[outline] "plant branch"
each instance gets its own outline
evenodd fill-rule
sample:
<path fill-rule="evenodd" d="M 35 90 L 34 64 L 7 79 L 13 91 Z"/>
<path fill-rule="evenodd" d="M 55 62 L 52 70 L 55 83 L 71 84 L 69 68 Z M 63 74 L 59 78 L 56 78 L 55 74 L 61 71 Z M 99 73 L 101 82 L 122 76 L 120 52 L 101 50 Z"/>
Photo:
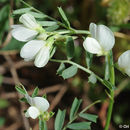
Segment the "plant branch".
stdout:
<path fill-rule="evenodd" d="M 50 59 L 50 61 L 55 62 L 62 63 L 66 63 L 71 64 L 76 66 L 80 69 L 89 74 L 94 73 L 97 79 L 104 85 L 108 88 L 104 83 L 104 80 L 97 75 L 95 73 L 88 69 L 72 61 L 68 60 L 60 60 L 54 59 Z"/>
<path fill-rule="evenodd" d="M 72 120 L 71 120 L 64 126 L 63 130 L 66 130 L 67 126 L 72 123 L 72 122 L 78 118 L 79 114 L 82 114 L 83 113 L 96 104 L 101 102 L 102 101 L 98 100 L 94 102 L 93 103 L 86 107 L 80 112 L 76 115 L 75 116 Z"/>
<path fill-rule="evenodd" d="M 114 102 L 114 90 L 113 88 L 110 92 L 110 94 L 111 98 L 110 98 L 108 111 L 107 115 L 106 124 L 104 130 L 108 130 L 109 129 L 109 125 L 111 120 L 112 113 Z M 113 62 L 113 58 L 112 51 L 110 51 L 110 53 L 108 55 L 109 71 L 110 75 L 110 81 L 112 85 L 115 85 L 115 75 Z"/>
<path fill-rule="evenodd" d="M 20 0 L 23 4 L 29 7 L 33 10 L 37 12 L 38 13 L 44 14 L 47 18 L 53 21 L 54 21 L 59 25 L 67 29 L 68 29 L 70 34 L 86 34 L 86 35 L 90 34 L 90 32 L 85 30 L 77 30 L 70 27 L 67 27 L 66 25 L 59 21 L 54 18 L 51 17 L 38 10 L 27 3 L 25 1 L 21 0 Z"/>

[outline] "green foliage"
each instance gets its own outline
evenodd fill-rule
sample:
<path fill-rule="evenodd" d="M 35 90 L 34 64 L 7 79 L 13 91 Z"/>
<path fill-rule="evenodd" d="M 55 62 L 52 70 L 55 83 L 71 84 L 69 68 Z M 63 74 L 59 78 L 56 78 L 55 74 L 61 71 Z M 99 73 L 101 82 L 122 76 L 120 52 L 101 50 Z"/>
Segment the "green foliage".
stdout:
<path fill-rule="evenodd" d="M 74 42 L 72 38 L 73 37 L 68 37 L 66 41 L 66 51 L 68 59 L 71 59 L 74 55 L 75 48 L 74 47 Z"/>
<path fill-rule="evenodd" d="M 48 16 L 43 13 L 39 13 L 31 11 L 29 12 L 28 13 L 32 15 L 36 18 L 39 19 L 43 19 L 48 18 L 46 17 Z"/>
<path fill-rule="evenodd" d="M 96 123 L 98 116 L 93 114 L 84 113 L 80 113 L 79 116 L 92 122 Z"/>
<path fill-rule="evenodd" d="M 19 100 L 19 101 L 23 102 L 28 103 L 27 99 L 24 97 Z"/>
<path fill-rule="evenodd" d="M 36 87 L 33 92 L 32 95 L 32 97 L 36 97 L 38 95 L 39 89 L 40 88 Z"/>
<path fill-rule="evenodd" d="M 93 56 L 94 55 L 86 51 L 86 62 L 88 69 L 90 69 L 92 62 Z"/>
<path fill-rule="evenodd" d="M 76 115 L 82 101 L 81 99 L 79 100 L 76 98 L 75 98 L 72 104 L 72 107 L 71 107 L 69 119 L 72 120 L 74 119 Z"/>
<path fill-rule="evenodd" d="M 15 88 L 18 92 L 24 95 L 27 94 L 25 90 L 21 88 L 17 85 L 16 84 Z"/>
<path fill-rule="evenodd" d="M 81 122 L 79 123 L 73 123 L 67 126 L 67 128 L 69 128 L 73 130 L 82 130 L 80 129 L 87 130 L 91 130 L 91 126 L 90 128 L 91 122 Z"/>
<path fill-rule="evenodd" d="M 108 19 L 110 24 L 115 25 L 119 25 L 127 22 L 130 14 L 130 0 L 111 0 L 110 3 L 108 10 L 108 15 L 107 13 Z"/>
<path fill-rule="evenodd" d="M 63 63 L 61 63 L 57 71 L 57 75 L 58 73 L 61 77 L 63 70 L 65 70 L 65 64 Z"/>
<path fill-rule="evenodd" d="M 88 82 L 89 82 L 93 84 L 95 84 L 97 81 L 96 75 L 94 73 L 90 73 L 92 74 L 88 77 Z"/>
<path fill-rule="evenodd" d="M 75 98 L 72 104 L 69 117 L 69 121 L 63 128 L 65 118 L 66 110 L 60 111 L 62 110 L 58 110 L 58 112 L 56 116 L 55 123 L 55 130 L 66 130 L 68 128 L 74 130 L 72 129 L 77 130 L 82 130 L 80 129 L 86 130 L 90 130 L 91 128 L 91 122 L 97 122 L 96 121 L 97 117 L 96 115 L 83 113 L 84 112 L 96 103 L 100 102 L 98 101 L 97 101 L 92 104 L 89 105 L 91 106 L 88 106 L 85 108 L 79 113 L 78 112 L 79 108 L 81 104 L 82 100 L 80 99 Z M 78 122 L 72 123 L 79 117 L 80 117 L 86 120 L 89 120 L 90 122 L 84 121 L 86 122 Z"/>
<path fill-rule="evenodd" d="M 0 44 L 3 42 L 4 38 L 5 31 L 6 32 L 7 32 L 9 28 L 9 23 L 8 19 L 10 6 L 8 4 L 4 6 L 0 11 L 0 25 L 3 25 L 1 26 L 0 27 Z"/>
<path fill-rule="evenodd" d="M 106 87 L 110 90 L 115 89 L 115 87 L 108 81 L 104 79 L 103 82 Z"/>
<path fill-rule="evenodd" d="M 56 24 L 53 25 L 43 29 L 47 30 L 45 31 L 51 32 L 57 30 L 60 26 Z"/>
<path fill-rule="evenodd" d="M 64 70 L 63 71 L 61 76 L 65 79 L 71 78 L 72 77 L 76 74 L 78 69 L 77 66 L 73 65 L 68 68 Z"/>
<path fill-rule="evenodd" d="M 20 15 L 28 12 L 33 8 L 29 7 L 31 8 L 24 8 L 18 9 L 13 11 L 13 14 L 16 15 L 20 14 Z"/>
<path fill-rule="evenodd" d="M 13 38 L 12 39 L 6 46 L 1 49 L 0 50 L 0 51 L 4 51 L 15 50 L 20 50 L 23 46 L 25 43 L 21 42 L 18 41 Z"/>
<path fill-rule="evenodd" d="M 58 10 L 61 16 L 63 22 L 66 26 L 70 28 L 70 24 L 62 8 L 60 7 L 58 7 Z"/>
<path fill-rule="evenodd" d="M 64 122 L 66 110 L 61 111 L 59 108 L 57 115 L 56 114 L 55 125 L 55 130 L 62 130 L 62 129 Z"/>
<path fill-rule="evenodd" d="M 48 26 L 52 26 L 57 24 L 57 22 L 53 21 L 39 21 L 39 24 L 44 27 Z"/>

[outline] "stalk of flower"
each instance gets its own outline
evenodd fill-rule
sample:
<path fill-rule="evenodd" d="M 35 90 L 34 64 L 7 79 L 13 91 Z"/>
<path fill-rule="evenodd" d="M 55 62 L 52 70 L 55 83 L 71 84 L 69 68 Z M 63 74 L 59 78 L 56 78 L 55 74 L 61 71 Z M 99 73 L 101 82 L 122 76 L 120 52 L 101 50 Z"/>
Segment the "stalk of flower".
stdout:
<path fill-rule="evenodd" d="M 19 25 L 12 25 L 12 36 L 16 39 L 20 41 L 25 42 L 29 41 L 33 39 L 39 34 L 44 34 L 45 32 L 45 31 L 40 24 L 38 24 L 35 18 L 30 14 L 26 13 L 27 14 L 23 14 L 19 19 L 19 21 L 23 24 Z M 45 40 L 47 36 L 47 35 L 46 33 Z"/>
<path fill-rule="evenodd" d="M 48 120 L 49 119 L 49 115 L 48 117 L 49 113 L 47 111 L 49 107 L 49 103 L 45 98 L 41 97 L 33 97 L 35 98 L 30 97 L 27 93 L 25 96 L 25 97 L 30 105 L 31 105 L 27 110 L 25 114 L 26 117 L 32 117 L 30 118 L 35 119 L 40 116 L 44 117 L 44 119 Z"/>
<path fill-rule="evenodd" d="M 97 54 L 99 56 L 103 55 L 107 55 L 108 51 L 112 49 L 115 43 L 115 40 L 113 32 L 107 27 L 103 25 L 97 25 L 93 23 L 91 23 L 89 27 L 90 33 L 91 33 L 91 37 L 87 37 L 83 43 L 83 48 L 84 46 L 85 50 L 93 54 Z"/>
<path fill-rule="evenodd" d="M 121 53 L 121 55 L 118 59 L 118 64 L 121 70 L 127 74 L 129 77 L 130 75 L 130 50 L 125 51 L 122 55 Z"/>

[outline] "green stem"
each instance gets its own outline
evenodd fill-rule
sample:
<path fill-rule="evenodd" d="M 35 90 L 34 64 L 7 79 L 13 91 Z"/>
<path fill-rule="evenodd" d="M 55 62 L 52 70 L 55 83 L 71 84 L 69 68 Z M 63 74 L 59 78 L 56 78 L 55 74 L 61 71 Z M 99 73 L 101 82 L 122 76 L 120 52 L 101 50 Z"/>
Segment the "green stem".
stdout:
<path fill-rule="evenodd" d="M 100 82 L 107 87 L 106 84 L 104 84 L 104 80 L 97 75 L 95 73 L 88 69 L 72 61 L 68 60 L 60 60 L 54 59 L 50 59 L 50 61 L 55 62 L 62 63 L 66 63 L 71 64 L 76 66 L 80 69 L 89 74 L 94 73 L 96 77 Z"/>
<path fill-rule="evenodd" d="M 72 123 L 72 122 L 78 118 L 79 114 L 82 114 L 83 113 L 96 104 L 101 102 L 102 101 L 98 100 L 94 102 L 93 103 L 86 107 L 79 113 L 71 120 L 64 126 L 63 130 L 66 130 L 68 125 Z"/>
<path fill-rule="evenodd" d="M 23 4 L 29 7 L 33 10 L 37 12 L 38 13 L 44 14 L 47 18 L 53 21 L 58 22 L 56 23 L 63 27 L 69 30 L 69 33 L 74 34 L 88 34 L 86 35 L 90 34 L 90 32 L 85 30 L 77 30 L 67 26 L 54 18 L 51 17 L 38 10 L 27 3 L 25 1 L 21 0 L 20 0 Z"/>
<path fill-rule="evenodd" d="M 110 94 L 111 98 L 110 98 L 108 111 L 107 115 L 106 124 L 104 130 L 108 130 L 109 128 L 110 123 L 111 119 L 112 113 L 114 102 L 114 90 L 113 88 L 110 92 Z M 110 78 L 110 82 L 113 84 L 111 85 L 115 85 L 115 75 L 113 61 L 112 52 L 112 50 L 108 56 L 109 68 Z"/>
<path fill-rule="evenodd" d="M 42 117 L 39 117 L 39 130 L 47 130 L 46 120 L 45 122 L 42 118 Z"/>

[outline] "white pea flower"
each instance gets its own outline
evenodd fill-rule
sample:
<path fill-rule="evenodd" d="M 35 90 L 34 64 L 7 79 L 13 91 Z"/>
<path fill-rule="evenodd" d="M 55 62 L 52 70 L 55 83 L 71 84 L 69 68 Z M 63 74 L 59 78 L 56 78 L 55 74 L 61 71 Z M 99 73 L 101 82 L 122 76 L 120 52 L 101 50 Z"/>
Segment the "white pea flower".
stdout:
<path fill-rule="evenodd" d="M 121 53 L 121 55 L 118 59 L 118 64 L 121 70 L 125 72 L 129 77 L 130 75 L 130 50 L 125 51 L 122 55 Z"/>
<path fill-rule="evenodd" d="M 91 52 L 89 53 L 100 55 L 98 56 L 102 55 L 106 55 L 108 51 L 112 49 L 115 43 L 115 40 L 113 32 L 107 27 L 103 25 L 97 25 L 93 23 L 91 23 L 89 27 L 90 32 L 92 37 L 87 37 L 83 43 L 83 45 L 86 51 Z"/>
<path fill-rule="evenodd" d="M 26 117 L 31 117 L 32 119 L 36 119 L 39 115 L 43 115 L 45 111 L 46 112 L 47 111 L 49 107 L 49 103 L 45 98 L 41 97 L 33 97 L 35 98 L 30 97 L 27 93 L 25 96 L 28 102 L 31 106 L 28 108 L 26 113 L 25 114 Z"/>
<path fill-rule="evenodd" d="M 39 67 L 43 67 L 48 63 L 50 56 L 50 50 L 51 46 L 46 42 L 42 40 L 32 40 L 30 41 L 23 46 L 20 52 L 20 56 L 23 58 L 24 58 L 25 61 L 29 61 L 34 60 L 34 62 L 35 66 L 41 68 Z"/>
<path fill-rule="evenodd" d="M 30 14 L 26 13 L 27 14 L 23 14 L 19 19 L 19 21 L 23 24 L 19 25 L 12 25 L 12 36 L 16 39 L 20 41 L 25 42 L 31 40 L 36 37 L 37 34 L 43 31 L 42 27 L 38 24 L 34 17 Z"/>

